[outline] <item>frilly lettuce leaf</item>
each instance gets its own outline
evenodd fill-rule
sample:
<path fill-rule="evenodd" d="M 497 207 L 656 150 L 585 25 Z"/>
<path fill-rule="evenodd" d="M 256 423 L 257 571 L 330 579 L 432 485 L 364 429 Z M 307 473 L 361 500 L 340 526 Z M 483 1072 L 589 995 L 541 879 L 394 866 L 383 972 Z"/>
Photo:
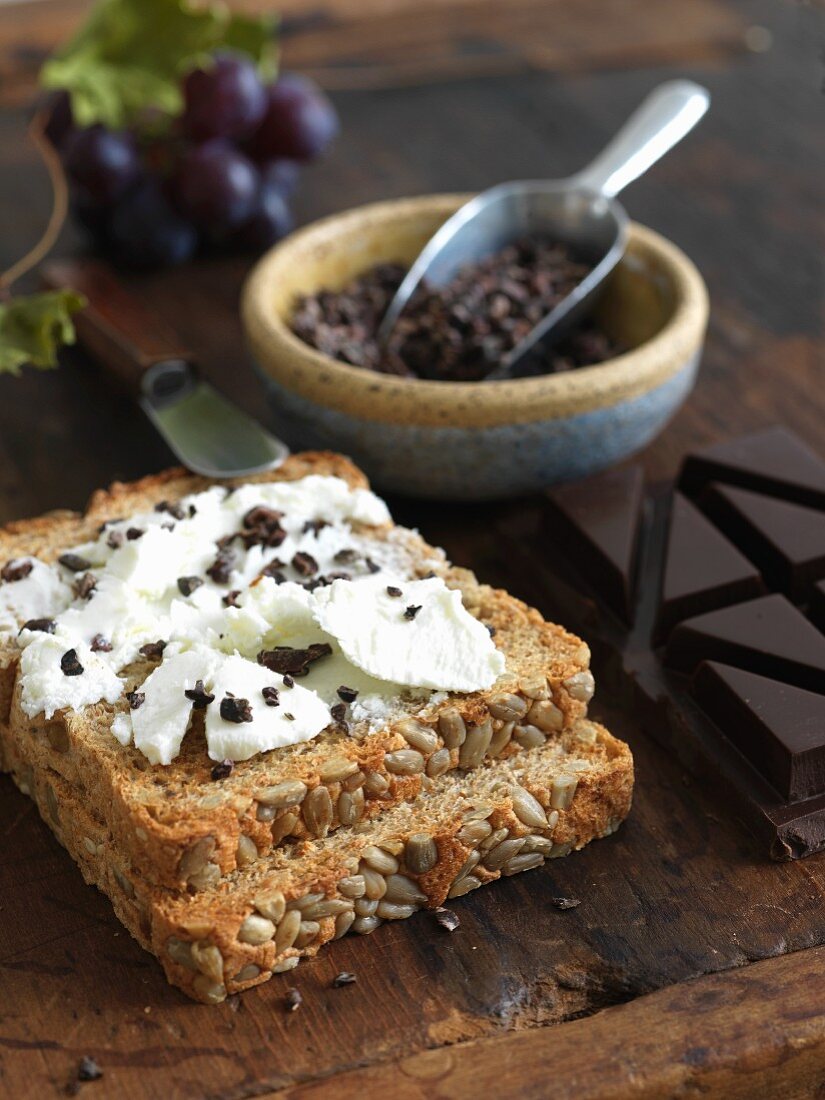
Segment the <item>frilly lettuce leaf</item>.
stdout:
<path fill-rule="evenodd" d="M 128 125 L 144 112 L 161 112 L 173 117 L 181 112 L 183 104 L 180 84 L 182 75 L 198 64 L 208 63 L 209 55 L 219 48 L 239 49 L 253 57 L 265 77 L 275 74 L 275 20 L 271 17 L 254 18 L 231 14 L 224 6 L 194 7 L 183 0 L 100 0 L 73 39 L 44 65 L 40 80 L 46 88 L 68 90 L 76 122 L 83 127 L 99 123 L 116 130 Z"/>
<path fill-rule="evenodd" d="M 74 291 L 63 289 L 27 296 L 16 296 L 0 303 L 0 371 L 19 375 L 21 367 L 28 363 L 43 370 L 57 366 L 57 351 L 61 345 L 74 343 L 76 333 L 70 316 L 85 305 L 85 299 Z"/>

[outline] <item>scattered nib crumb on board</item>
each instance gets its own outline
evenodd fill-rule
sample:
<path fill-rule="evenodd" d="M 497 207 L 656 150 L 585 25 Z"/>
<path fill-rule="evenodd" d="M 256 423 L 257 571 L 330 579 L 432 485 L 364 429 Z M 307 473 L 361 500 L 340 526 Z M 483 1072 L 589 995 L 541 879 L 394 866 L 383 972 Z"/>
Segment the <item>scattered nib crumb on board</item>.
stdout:
<path fill-rule="evenodd" d="M 302 1004 L 303 1000 L 301 993 L 295 988 L 290 988 L 285 995 L 285 1007 L 288 1012 L 294 1012 L 298 1010 Z"/>
<path fill-rule="evenodd" d="M 340 988 L 344 986 L 353 984 L 357 982 L 357 976 L 351 972 L 342 971 L 336 975 L 332 982 L 332 988 Z"/>
<path fill-rule="evenodd" d="M 460 926 L 460 919 L 454 911 L 443 907 L 439 907 L 434 910 L 435 918 L 438 924 L 447 931 L 451 933 L 457 930 Z"/>
<path fill-rule="evenodd" d="M 572 909 L 578 907 L 581 903 L 580 899 L 572 897 L 555 897 L 550 899 L 552 904 L 556 909 L 563 910 Z"/>

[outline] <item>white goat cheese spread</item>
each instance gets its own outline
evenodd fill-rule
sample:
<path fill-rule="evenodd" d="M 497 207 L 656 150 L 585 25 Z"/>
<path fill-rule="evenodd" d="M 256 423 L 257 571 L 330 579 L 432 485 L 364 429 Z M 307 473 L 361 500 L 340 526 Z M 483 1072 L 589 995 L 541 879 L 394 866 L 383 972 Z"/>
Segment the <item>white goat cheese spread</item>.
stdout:
<path fill-rule="evenodd" d="M 244 760 L 259 753 L 313 739 L 333 721 L 381 726 L 400 699 L 415 699 L 422 707 L 443 697 L 444 691 L 469 692 L 492 686 L 506 665 L 484 625 L 473 618 L 439 576 L 414 579 L 422 564 L 403 544 L 404 529 L 391 529 L 383 539 L 368 529 L 389 523 L 387 506 L 370 490 L 350 488 L 341 478 L 313 475 L 294 481 L 246 484 L 233 491 L 219 486 L 103 526 L 96 540 L 70 549 L 52 566 L 30 557 L 9 562 L 0 571 L 0 637 L 16 632 L 21 649 L 21 707 L 30 717 L 122 698 L 127 666 L 141 659 L 159 662 L 127 696 L 130 709 L 113 717 L 112 734 L 123 745 L 133 744 L 154 764 L 168 764 L 177 757 L 195 710 L 203 709 L 207 752 L 213 760 Z"/>

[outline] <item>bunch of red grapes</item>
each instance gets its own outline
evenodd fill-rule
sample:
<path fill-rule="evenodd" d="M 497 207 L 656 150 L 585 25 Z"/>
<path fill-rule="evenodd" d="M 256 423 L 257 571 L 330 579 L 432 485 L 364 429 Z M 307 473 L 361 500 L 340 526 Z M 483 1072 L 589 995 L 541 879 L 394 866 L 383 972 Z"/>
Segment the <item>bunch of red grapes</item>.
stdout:
<path fill-rule="evenodd" d="M 191 71 L 183 81 L 184 111 L 166 135 L 154 138 L 133 130 L 112 131 L 99 124 L 80 129 L 73 124 L 68 96 L 61 92 L 52 105 L 47 134 L 60 153 L 69 185 L 73 214 L 99 247 L 120 262 L 147 269 L 186 262 L 197 250 L 261 251 L 285 235 L 293 227 L 289 203 L 296 187 L 301 166 L 321 154 L 338 132 L 338 119 L 332 104 L 313 81 L 290 73 L 265 86 L 253 62 L 241 53 L 217 53 L 210 67 Z"/>

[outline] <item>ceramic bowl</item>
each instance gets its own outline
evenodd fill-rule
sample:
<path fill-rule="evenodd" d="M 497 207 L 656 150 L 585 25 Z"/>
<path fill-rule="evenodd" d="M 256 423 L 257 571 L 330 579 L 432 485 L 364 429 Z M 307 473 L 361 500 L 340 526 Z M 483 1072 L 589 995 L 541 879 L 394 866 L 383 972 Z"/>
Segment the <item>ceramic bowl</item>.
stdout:
<path fill-rule="evenodd" d="M 293 448 L 331 449 L 350 455 L 378 488 L 421 497 L 457 500 L 492 499 L 529 492 L 599 470 L 643 448 L 672 417 L 694 385 L 707 322 L 708 302 L 705 284 L 693 264 L 677 247 L 650 229 L 632 223 L 626 255 L 615 270 L 597 308 L 603 327 L 631 350 L 599 365 L 547 376 L 489 382 L 459 383 L 417 380 L 379 374 L 332 360 L 291 334 L 288 323 L 297 296 L 324 288 L 337 289 L 378 261 L 410 263 L 433 232 L 468 196 L 433 195 L 362 206 L 317 222 L 285 239 L 257 262 L 242 295 L 242 316 L 248 342 L 267 389 L 277 433 Z"/>

